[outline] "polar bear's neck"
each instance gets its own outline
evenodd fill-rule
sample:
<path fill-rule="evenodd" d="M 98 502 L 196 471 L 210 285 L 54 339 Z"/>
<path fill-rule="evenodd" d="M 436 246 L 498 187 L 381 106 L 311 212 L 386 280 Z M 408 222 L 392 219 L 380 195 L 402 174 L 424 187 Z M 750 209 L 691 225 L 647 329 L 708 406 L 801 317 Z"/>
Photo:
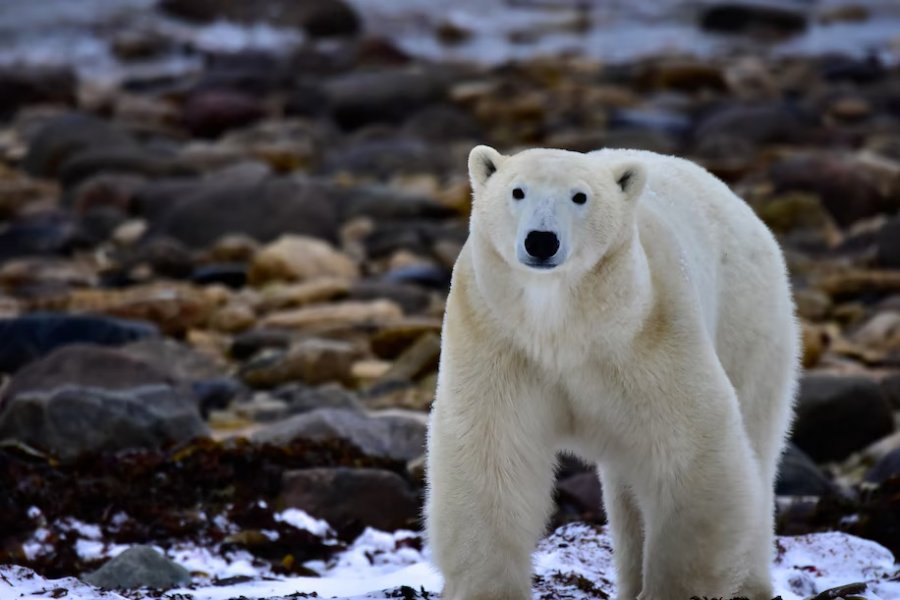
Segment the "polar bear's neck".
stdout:
<path fill-rule="evenodd" d="M 489 244 L 473 249 L 472 263 L 478 292 L 495 318 L 496 323 L 505 325 L 507 332 L 524 344 L 552 352 L 569 351 L 587 351 L 588 344 L 612 354 L 623 354 L 644 327 L 652 312 L 655 297 L 647 258 L 636 231 L 633 236 L 608 254 L 589 272 L 577 276 L 538 273 L 530 276 L 511 270 Z"/>

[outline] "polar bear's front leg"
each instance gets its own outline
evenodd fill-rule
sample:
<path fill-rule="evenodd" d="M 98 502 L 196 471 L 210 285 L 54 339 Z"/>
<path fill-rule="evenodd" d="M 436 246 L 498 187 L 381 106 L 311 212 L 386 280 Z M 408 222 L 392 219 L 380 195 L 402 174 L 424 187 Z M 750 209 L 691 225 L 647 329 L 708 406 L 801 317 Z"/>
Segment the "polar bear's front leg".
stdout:
<path fill-rule="evenodd" d="M 539 384 L 511 358 L 497 352 L 487 357 L 481 352 L 456 353 L 452 342 L 445 345 L 437 396 L 429 426 L 428 469 L 427 534 L 435 562 L 445 577 L 443 600 L 522 600 L 531 599 L 531 554 L 543 531 L 551 509 L 555 457 L 546 407 L 554 403 L 539 393 Z"/>
<path fill-rule="evenodd" d="M 737 401 L 729 384 L 703 386 L 714 388 L 707 394 L 693 390 L 699 396 L 685 402 L 697 409 L 684 411 L 685 415 L 692 414 L 693 425 L 673 419 L 666 427 L 668 435 L 662 429 L 652 432 L 656 453 L 650 470 L 643 473 L 643 484 L 638 496 L 646 524 L 645 550 L 643 567 L 644 579 L 640 600 L 687 600 L 692 597 L 734 597 L 753 569 L 760 537 L 756 533 L 757 528 L 769 526 L 764 511 L 766 497 L 759 485 L 760 475 L 752 450 L 741 423 Z"/>

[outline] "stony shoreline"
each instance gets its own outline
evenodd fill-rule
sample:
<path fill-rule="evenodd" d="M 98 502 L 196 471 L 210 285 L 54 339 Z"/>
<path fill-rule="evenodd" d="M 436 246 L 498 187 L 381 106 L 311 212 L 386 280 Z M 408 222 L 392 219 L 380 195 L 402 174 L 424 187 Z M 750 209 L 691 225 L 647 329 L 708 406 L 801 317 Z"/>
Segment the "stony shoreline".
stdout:
<path fill-rule="evenodd" d="M 0 67 L 0 490 L 0 564 L 26 566 L 47 577 L 81 576 L 101 565 L 75 553 L 65 518 L 96 524 L 107 544 L 228 543 L 282 574 L 305 575 L 308 560 L 327 558 L 339 549 L 274 521 L 278 513 L 292 507 L 328 521 L 342 544 L 351 544 L 367 526 L 387 531 L 419 528 L 425 419 L 434 391 L 442 313 L 452 265 L 466 237 L 469 197 L 464 156 L 476 142 L 509 150 L 538 145 L 585 151 L 601 147 L 633 147 L 688 156 L 727 181 L 777 234 L 786 252 L 804 333 L 804 376 L 798 400 L 798 416 L 780 483 L 779 533 L 790 535 L 839 530 L 874 541 L 900 556 L 900 216 L 900 68 L 873 56 L 765 57 L 752 53 L 706 59 L 665 55 L 616 65 L 582 57 L 535 58 L 496 66 L 418 60 L 387 40 L 368 36 L 338 7 L 301 26 L 313 40 L 289 52 L 197 52 L 204 67 L 195 76 L 133 74 L 115 85 L 80 79 L 74 71 L 55 67 Z M 560 465 L 553 527 L 577 521 L 602 524 L 598 482 L 583 464 L 565 458 Z M 123 61 L 173 50 L 168 41 L 122 34 L 117 51 Z M 39 527 L 47 530 L 45 551 L 31 555 L 24 549 Z M 212 517 L 220 513 L 238 530 L 225 532 Z"/>

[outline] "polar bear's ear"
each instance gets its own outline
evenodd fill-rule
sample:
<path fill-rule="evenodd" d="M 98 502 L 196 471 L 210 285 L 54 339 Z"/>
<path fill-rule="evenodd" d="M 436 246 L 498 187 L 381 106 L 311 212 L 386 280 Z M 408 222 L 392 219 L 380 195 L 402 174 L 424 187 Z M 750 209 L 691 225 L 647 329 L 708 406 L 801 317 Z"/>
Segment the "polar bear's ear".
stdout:
<path fill-rule="evenodd" d="M 617 185 L 629 200 L 637 198 L 642 192 L 646 182 L 646 173 L 645 168 L 641 163 L 633 162 L 627 162 L 616 166 L 613 170 L 613 175 Z"/>
<path fill-rule="evenodd" d="M 505 157 L 493 148 L 485 145 L 478 145 L 471 150 L 468 159 L 468 167 L 471 184 L 474 190 L 484 185 L 492 174 L 498 170 Z"/>

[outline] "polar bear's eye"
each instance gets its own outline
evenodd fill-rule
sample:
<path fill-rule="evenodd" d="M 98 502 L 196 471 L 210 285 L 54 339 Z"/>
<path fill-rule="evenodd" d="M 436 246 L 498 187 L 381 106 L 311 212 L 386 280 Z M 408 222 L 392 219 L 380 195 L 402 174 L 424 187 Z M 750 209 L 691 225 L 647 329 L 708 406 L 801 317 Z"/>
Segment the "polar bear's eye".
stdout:
<path fill-rule="evenodd" d="M 581 192 L 577 192 L 572 197 L 572 201 L 577 204 L 581 205 L 585 203 L 587 199 L 586 194 Z"/>
<path fill-rule="evenodd" d="M 524 191 L 520 188 L 516 188 L 512 191 L 512 195 L 514 199 L 519 200 L 523 199 L 525 195 Z"/>

